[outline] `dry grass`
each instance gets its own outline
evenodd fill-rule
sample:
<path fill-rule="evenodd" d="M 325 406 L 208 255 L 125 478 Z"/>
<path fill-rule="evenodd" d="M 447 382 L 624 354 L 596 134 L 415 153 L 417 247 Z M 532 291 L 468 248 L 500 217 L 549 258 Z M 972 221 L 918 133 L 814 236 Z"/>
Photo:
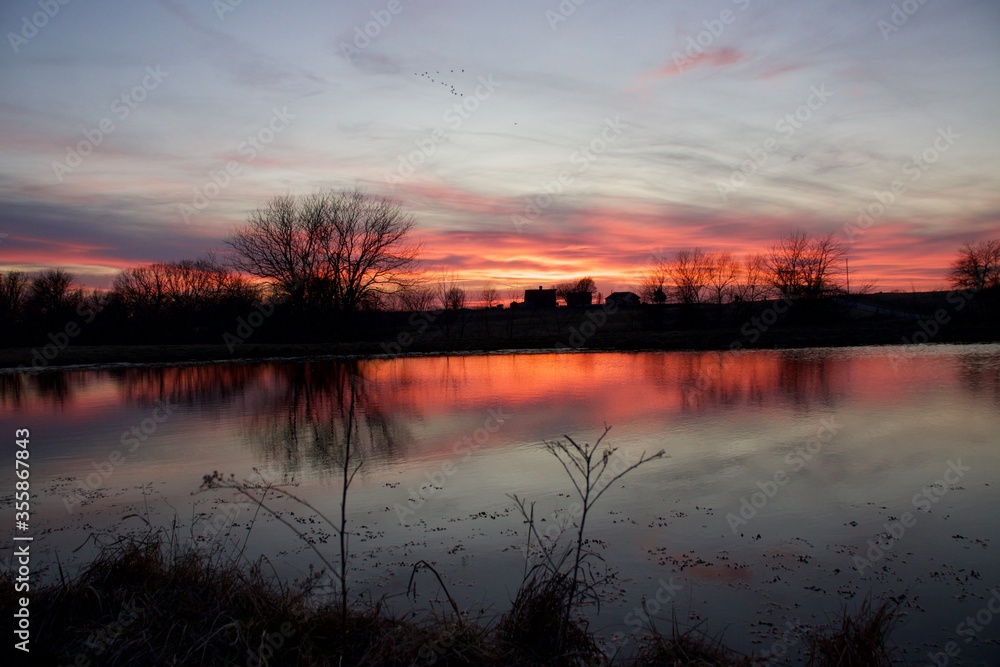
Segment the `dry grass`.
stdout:
<path fill-rule="evenodd" d="M 595 639 L 583 622 L 573 619 L 563 628 L 567 606 L 570 600 L 572 582 L 569 574 L 565 572 L 553 572 L 544 568 L 536 568 L 520 587 L 509 611 L 501 617 L 498 623 L 495 636 L 500 645 L 507 647 L 507 654 L 515 654 L 525 664 L 548 664 L 561 665 L 584 664 L 604 664 L 606 660 Z M 560 631 L 565 633 L 560 642 Z"/>
<path fill-rule="evenodd" d="M 877 606 L 870 597 L 865 597 L 855 615 L 844 607 L 836 626 L 824 632 L 814 634 L 807 639 L 809 658 L 808 667 L 885 667 L 893 664 L 891 645 L 887 639 L 899 621 L 897 606 L 886 600 Z"/>
<path fill-rule="evenodd" d="M 585 623 L 574 619 L 562 643 L 556 642 L 570 583 L 565 576 L 538 569 L 521 586 L 510 609 L 492 625 L 470 621 L 453 613 L 423 614 L 419 620 L 398 618 L 381 604 L 353 605 L 344 619 L 337 602 L 322 606 L 313 603 L 318 577 L 285 585 L 262 563 L 239 563 L 231 557 L 175 547 L 172 541 L 152 533 L 144 538 L 126 539 L 107 547 L 73 579 L 48 585 L 32 593 L 33 657 L 39 664 L 152 665 L 465 665 L 508 667 L 535 665 L 606 665 L 610 663 Z M 833 627 L 810 634 L 806 640 L 810 667 L 879 667 L 893 664 L 889 636 L 899 619 L 894 606 L 865 601 L 854 615 L 844 611 Z M 737 653 L 695 628 L 682 631 L 674 620 L 668 634 L 651 626 L 637 654 L 614 662 L 639 666 L 747 667 L 760 662 Z M 16 597 L 11 574 L 0 578 L 0 614 L 13 614 Z"/>

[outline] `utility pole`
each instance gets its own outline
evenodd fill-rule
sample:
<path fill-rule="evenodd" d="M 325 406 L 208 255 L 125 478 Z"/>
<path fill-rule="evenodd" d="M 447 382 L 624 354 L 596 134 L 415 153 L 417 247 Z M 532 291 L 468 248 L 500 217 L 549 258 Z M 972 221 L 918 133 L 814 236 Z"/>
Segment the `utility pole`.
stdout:
<path fill-rule="evenodd" d="M 850 296 L 849 268 L 849 259 L 845 256 L 846 280 L 847 295 Z"/>

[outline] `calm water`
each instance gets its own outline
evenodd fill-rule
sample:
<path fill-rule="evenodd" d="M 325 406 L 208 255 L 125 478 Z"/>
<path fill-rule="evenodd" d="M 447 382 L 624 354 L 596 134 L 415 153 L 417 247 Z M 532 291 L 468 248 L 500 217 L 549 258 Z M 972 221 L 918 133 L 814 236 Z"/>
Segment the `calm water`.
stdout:
<path fill-rule="evenodd" d="M 815 625 L 869 593 L 898 599 L 905 615 L 896 635 L 915 664 L 951 640 L 961 653 L 948 664 L 999 664 L 1000 612 L 1000 557 L 1000 345 L 705 353 L 510 354 L 243 365 L 82 369 L 26 375 L 0 374 L 0 433 L 31 430 L 32 531 L 47 563 L 79 564 L 96 552 L 90 532 L 142 530 L 137 513 L 162 526 L 176 521 L 194 535 L 213 534 L 215 524 L 230 543 L 245 539 L 253 512 L 223 491 L 197 493 L 202 476 L 213 471 L 273 481 L 295 478 L 295 492 L 332 517 L 338 510 L 349 378 L 359 378 L 357 445 L 365 458 L 349 498 L 355 590 L 390 595 L 401 606 L 412 564 L 422 559 L 434 563 L 461 604 L 488 614 L 505 610 L 523 571 L 524 526 L 509 495 L 535 501 L 543 530 L 565 522 L 573 486 L 541 443 L 566 435 L 591 442 L 610 424 L 607 442 L 618 448 L 614 466 L 663 448 L 668 457 L 640 468 L 610 490 L 587 521 L 594 548 L 614 571 L 599 613 L 592 609 L 592 624 L 607 641 L 624 641 L 641 622 L 643 597 L 662 620 L 675 613 L 740 650 L 794 655 L 802 642 L 788 624 Z M 283 524 L 259 517 L 249 534 L 248 551 L 268 556 L 283 575 L 299 575 L 318 559 Z M 333 560 L 336 540 L 303 507 L 279 499 L 273 503 Z M 436 583 L 418 575 L 418 606 L 435 605 Z M 12 474 L 7 474 L 2 506 L 10 514 Z"/>

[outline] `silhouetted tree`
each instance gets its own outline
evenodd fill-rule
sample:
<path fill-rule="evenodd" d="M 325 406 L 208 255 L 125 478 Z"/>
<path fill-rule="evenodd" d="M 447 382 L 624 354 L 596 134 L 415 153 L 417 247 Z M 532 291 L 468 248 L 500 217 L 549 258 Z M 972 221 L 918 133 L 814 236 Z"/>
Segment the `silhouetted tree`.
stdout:
<path fill-rule="evenodd" d="M 7 323 L 13 323 L 20 320 L 23 315 L 29 292 L 31 282 L 26 272 L 11 271 L 5 274 L 0 274 L 0 317 Z"/>
<path fill-rule="evenodd" d="M 787 235 L 770 248 L 765 260 L 771 285 L 784 297 L 812 300 L 844 292 L 838 280 L 846 250 L 842 244 L 834 239 L 833 234 L 813 238 L 804 232 L 799 231 Z"/>
<path fill-rule="evenodd" d="M 74 288 L 74 275 L 61 269 L 50 269 L 42 272 L 31 281 L 28 291 L 25 307 L 29 316 L 36 316 L 42 318 L 65 317 L 70 315 L 82 298 L 82 290 Z"/>
<path fill-rule="evenodd" d="M 769 289 L 767 282 L 767 264 L 765 256 L 761 254 L 752 254 L 744 258 L 740 280 L 733 286 L 733 300 L 744 302 L 752 302 L 766 297 Z"/>
<path fill-rule="evenodd" d="M 466 293 L 464 289 L 459 287 L 451 287 L 443 294 L 442 301 L 446 309 L 455 310 L 455 311 L 464 309 L 466 301 Z"/>
<path fill-rule="evenodd" d="M 499 290 L 490 282 L 488 282 L 483 285 L 481 293 L 481 297 L 484 304 L 487 309 L 491 309 L 499 302 L 500 296 Z"/>
<path fill-rule="evenodd" d="M 237 228 L 227 243 L 235 252 L 234 266 L 241 271 L 270 280 L 287 296 L 291 305 L 301 309 L 321 309 L 331 307 L 341 312 L 353 312 L 369 302 L 371 293 L 386 293 L 415 284 L 413 269 L 420 246 L 408 244 L 407 238 L 416 221 L 394 201 L 366 194 L 360 190 L 346 191 L 325 190 L 307 197 L 279 196 L 250 214 L 246 223 Z"/>
<path fill-rule="evenodd" d="M 699 248 L 677 252 L 674 258 L 667 265 L 668 274 L 673 284 L 674 291 L 679 302 L 686 305 L 695 305 L 703 302 L 705 289 L 709 279 L 709 256 Z"/>
<path fill-rule="evenodd" d="M 668 261 L 662 257 L 654 257 L 653 261 L 643 274 L 639 289 L 640 295 L 646 303 L 654 303 L 661 304 L 666 302 L 669 278 Z"/>
<path fill-rule="evenodd" d="M 556 285 L 556 296 L 565 300 L 568 294 L 579 293 L 588 293 L 592 295 L 596 294 L 596 285 L 594 281 L 591 277 L 587 276 L 576 281 L 565 282 Z"/>
<path fill-rule="evenodd" d="M 127 316 L 145 318 L 179 316 L 212 315 L 216 309 L 234 305 L 245 308 L 261 298 L 260 289 L 244 277 L 234 273 L 218 264 L 212 257 L 205 259 L 151 264 L 125 269 L 114 279 L 112 289 Z"/>
<path fill-rule="evenodd" d="M 707 287 L 717 305 L 721 306 L 726 301 L 732 299 L 732 291 L 738 281 L 741 271 L 740 265 L 728 251 L 706 254 L 706 274 Z"/>
<path fill-rule="evenodd" d="M 965 243 L 960 248 L 958 256 L 951 265 L 949 276 L 953 287 L 977 292 L 1000 289 L 1000 239 L 991 239 Z"/>
<path fill-rule="evenodd" d="M 433 289 L 425 285 L 414 285 L 409 287 L 395 291 L 393 294 L 395 306 L 398 310 L 410 312 L 420 312 L 432 310 L 435 300 L 435 293 Z"/>

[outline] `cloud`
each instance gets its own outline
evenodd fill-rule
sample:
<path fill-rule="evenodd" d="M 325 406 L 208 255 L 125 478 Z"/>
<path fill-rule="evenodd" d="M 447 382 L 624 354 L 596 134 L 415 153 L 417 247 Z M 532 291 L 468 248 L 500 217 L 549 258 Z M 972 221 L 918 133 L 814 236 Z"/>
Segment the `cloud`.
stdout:
<path fill-rule="evenodd" d="M 741 62 L 748 59 L 749 55 L 745 54 L 734 48 L 724 47 L 719 49 L 695 54 L 691 57 L 681 59 L 675 58 L 673 63 L 649 72 L 640 73 L 641 88 L 656 80 L 676 76 L 697 67 L 723 67 Z"/>

